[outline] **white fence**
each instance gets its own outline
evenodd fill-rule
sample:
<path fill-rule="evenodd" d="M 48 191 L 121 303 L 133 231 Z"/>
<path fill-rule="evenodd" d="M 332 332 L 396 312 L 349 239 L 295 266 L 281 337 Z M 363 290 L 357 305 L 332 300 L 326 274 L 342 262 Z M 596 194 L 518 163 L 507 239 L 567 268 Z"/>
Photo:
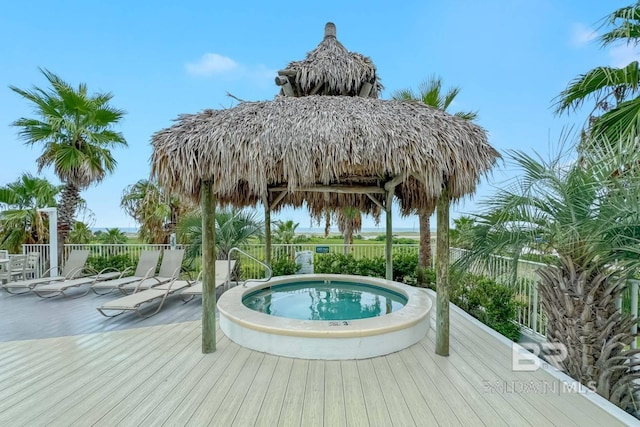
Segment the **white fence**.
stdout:
<path fill-rule="evenodd" d="M 536 273 L 537 269 L 546 265 L 540 263 L 523 260 L 518 261 L 516 278 L 513 277 L 512 259 L 498 256 L 492 256 L 488 263 L 476 263 L 468 269 L 471 273 L 488 277 L 498 283 L 509 285 L 515 283 L 516 289 L 516 297 L 519 304 L 516 321 L 522 326 L 540 335 L 546 335 L 546 318 L 538 297 L 538 283 L 539 279 Z M 452 263 L 464 256 L 467 251 L 463 249 L 451 248 L 450 255 Z"/>
<path fill-rule="evenodd" d="M 535 272 L 544 264 L 519 259 L 515 282 L 512 276 L 511 259 L 503 257 L 493 256 L 489 263 L 484 265 L 476 264 L 469 269 L 472 273 L 486 276 L 499 283 L 508 284 L 516 283 L 516 294 L 520 304 L 516 321 L 524 328 L 541 335 L 546 334 L 546 319 L 538 297 L 538 278 Z M 296 252 L 309 251 L 319 255 L 326 253 L 352 254 L 357 258 L 385 257 L 385 244 L 359 244 L 355 245 L 333 244 L 273 244 L 272 249 L 272 261 L 285 254 L 293 257 Z M 86 244 L 82 245 L 65 245 L 65 255 L 62 263 L 72 249 L 89 249 L 92 256 L 100 257 L 126 255 L 133 261 L 137 259 L 142 251 L 147 250 L 170 249 L 170 245 L 130 244 L 111 245 L 97 244 Z M 618 305 L 633 313 L 638 313 L 638 281 L 631 281 L 629 288 Z M 264 273 L 263 267 L 246 256 L 242 263 L 242 279 L 262 278 Z M 48 268 L 49 245 L 24 244 L 22 253 L 39 252 L 41 261 L 40 268 L 42 272 Z M 264 260 L 264 245 L 243 245 L 241 249 L 259 260 Z M 392 249 L 394 253 L 418 253 L 419 244 L 395 244 Z M 451 262 L 454 262 L 464 255 L 466 250 L 451 248 Z M 200 268 L 200 260 L 196 259 L 191 267 Z M 435 254 L 433 246 L 431 253 Z"/>

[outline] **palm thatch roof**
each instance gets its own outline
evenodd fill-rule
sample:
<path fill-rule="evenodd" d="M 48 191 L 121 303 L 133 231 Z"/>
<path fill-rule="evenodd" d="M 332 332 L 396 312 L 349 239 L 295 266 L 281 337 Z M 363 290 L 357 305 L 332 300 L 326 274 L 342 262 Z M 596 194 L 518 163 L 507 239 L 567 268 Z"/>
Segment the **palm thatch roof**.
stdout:
<path fill-rule="evenodd" d="M 282 85 L 288 80 L 293 90 L 292 96 L 326 95 L 360 96 L 377 98 L 383 89 L 376 72 L 376 68 L 371 59 L 360 54 L 348 51 L 336 38 L 336 26 L 332 23 L 326 23 L 324 38 L 316 48 L 307 54 L 304 60 L 291 62 L 285 70 L 278 71 L 280 75 L 276 80 L 277 84 Z M 284 89 L 280 94 L 285 94 Z"/>
<path fill-rule="evenodd" d="M 408 214 L 420 209 L 432 209 L 446 181 L 452 199 L 457 199 L 474 191 L 480 177 L 492 167 L 499 155 L 488 143 L 485 131 L 477 125 L 417 102 L 405 101 L 388 101 L 369 98 L 340 96 L 308 96 L 304 97 L 277 97 L 272 101 L 242 103 L 233 108 L 221 110 L 206 110 L 197 114 L 180 115 L 176 124 L 153 135 L 152 174 L 167 190 L 199 201 L 202 180 L 212 180 L 219 203 L 253 207 L 258 201 L 273 200 L 269 195 L 279 188 L 288 190 L 280 205 L 301 206 L 305 201 L 313 215 L 329 208 L 352 206 L 369 213 L 379 212 L 379 206 L 365 194 L 326 193 L 310 191 L 310 187 L 325 186 L 384 188 L 384 184 L 399 175 L 406 178 L 394 189 L 403 213 Z M 369 192 L 382 201 L 380 192 Z"/>

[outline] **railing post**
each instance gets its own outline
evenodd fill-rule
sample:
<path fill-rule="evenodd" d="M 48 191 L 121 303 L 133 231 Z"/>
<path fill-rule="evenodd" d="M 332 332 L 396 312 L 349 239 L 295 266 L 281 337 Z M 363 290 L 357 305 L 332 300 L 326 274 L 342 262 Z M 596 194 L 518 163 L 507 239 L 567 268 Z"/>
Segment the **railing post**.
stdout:
<path fill-rule="evenodd" d="M 631 313 L 634 318 L 637 318 L 638 314 L 638 302 L 639 280 L 631 280 Z M 638 331 L 637 323 L 634 323 L 631 329 L 634 338 Z M 635 337 L 631 343 L 631 349 L 637 349 L 637 341 Z"/>
<path fill-rule="evenodd" d="M 538 332 L 538 283 L 535 279 L 533 282 L 533 291 L 532 289 L 533 296 L 532 300 L 533 299 L 532 303 L 533 307 L 532 314 L 532 328 L 534 332 Z"/>

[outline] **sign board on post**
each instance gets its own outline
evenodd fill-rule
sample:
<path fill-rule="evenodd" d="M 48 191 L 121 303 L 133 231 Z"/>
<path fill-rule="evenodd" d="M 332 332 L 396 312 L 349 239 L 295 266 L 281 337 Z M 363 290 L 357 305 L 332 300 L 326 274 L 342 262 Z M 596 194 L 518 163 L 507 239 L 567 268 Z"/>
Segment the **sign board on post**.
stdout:
<path fill-rule="evenodd" d="M 305 250 L 307 251 L 296 252 L 295 257 L 295 261 L 298 265 L 297 274 L 313 274 L 314 272 L 313 256 L 313 252 L 309 250 Z"/>
<path fill-rule="evenodd" d="M 322 254 L 329 253 L 329 246 L 316 246 L 315 248 L 315 252 L 319 254 Z"/>

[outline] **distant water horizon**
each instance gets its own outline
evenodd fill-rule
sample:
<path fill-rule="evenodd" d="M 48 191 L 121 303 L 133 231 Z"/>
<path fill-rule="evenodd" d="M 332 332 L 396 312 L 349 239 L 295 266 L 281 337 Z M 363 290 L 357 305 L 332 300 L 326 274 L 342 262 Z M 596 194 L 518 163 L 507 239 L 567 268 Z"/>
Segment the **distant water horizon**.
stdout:
<path fill-rule="evenodd" d="M 133 234 L 134 233 L 138 233 L 139 228 L 135 227 L 91 227 L 92 232 L 102 231 L 103 232 L 111 228 L 118 228 L 121 232 Z M 298 227 L 295 232 L 299 234 L 312 233 L 324 233 L 324 227 Z M 364 227 L 359 233 L 385 233 L 385 227 Z M 393 232 L 400 232 L 405 233 L 409 232 L 418 233 L 420 228 L 416 227 L 393 227 Z M 338 229 L 335 227 L 330 227 L 330 233 L 339 233 Z M 437 230 L 432 230 L 430 231 L 434 232 Z"/>

